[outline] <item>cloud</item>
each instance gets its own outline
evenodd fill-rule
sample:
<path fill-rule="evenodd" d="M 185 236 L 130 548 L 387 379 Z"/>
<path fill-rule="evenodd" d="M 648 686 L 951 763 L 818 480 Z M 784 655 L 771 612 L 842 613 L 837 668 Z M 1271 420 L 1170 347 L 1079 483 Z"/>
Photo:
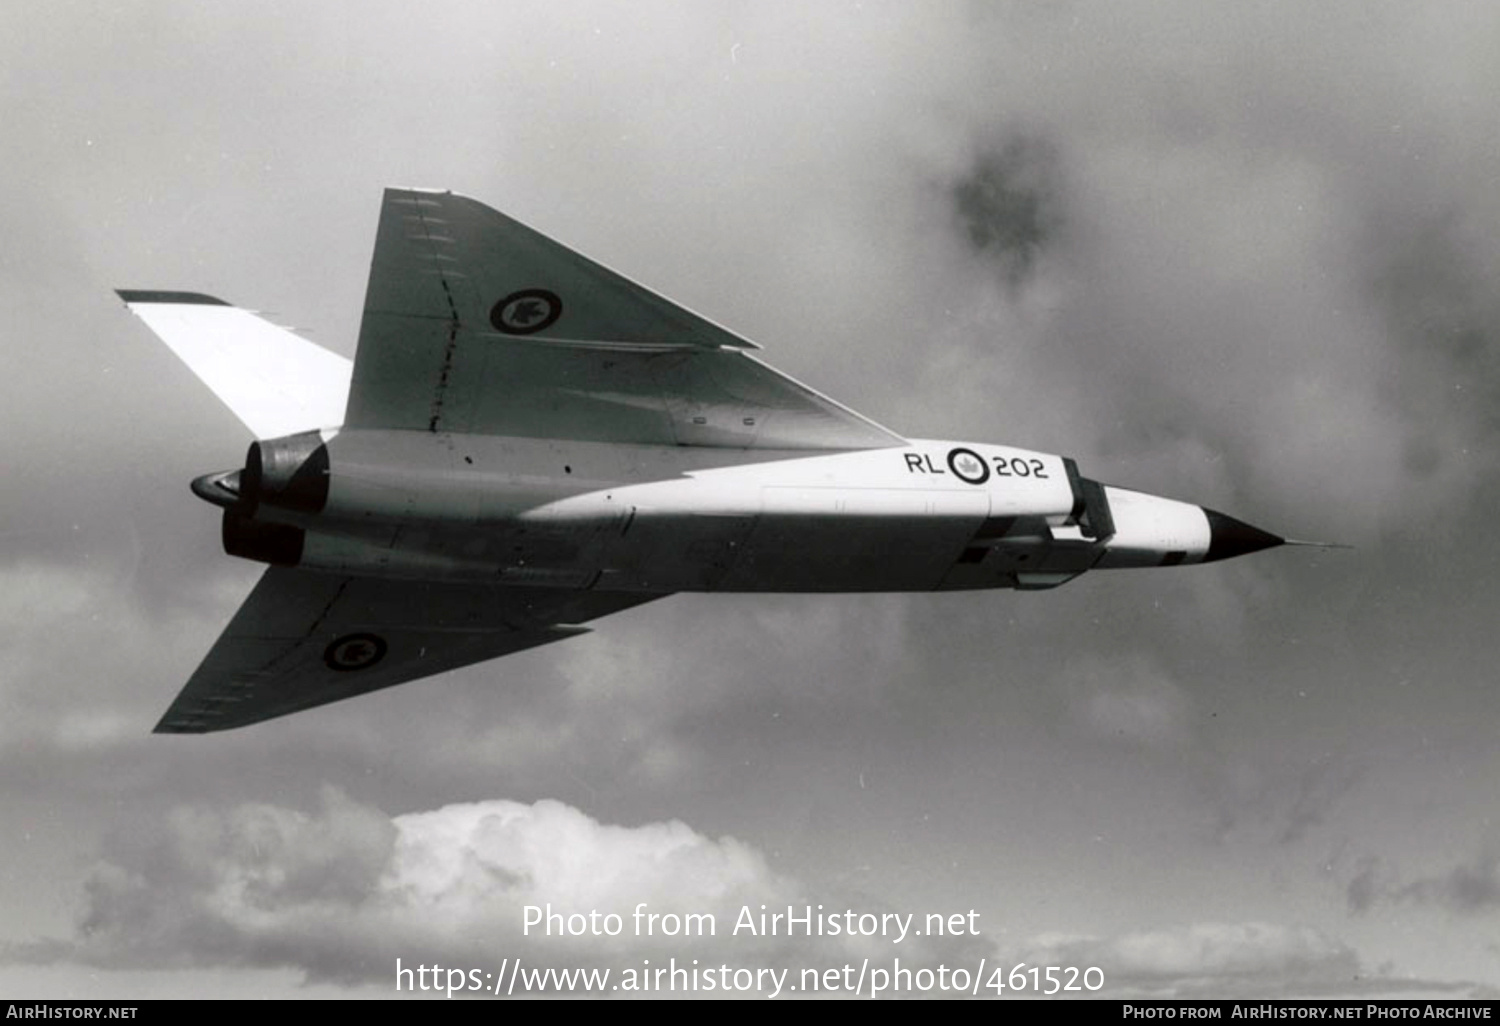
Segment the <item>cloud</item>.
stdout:
<path fill-rule="evenodd" d="M 896 953 L 914 965 L 966 950 L 968 942 L 908 938 L 900 948 L 869 938 L 735 933 L 742 909 L 778 911 L 828 903 L 827 897 L 809 900 L 800 884 L 777 873 L 757 850 L 730 837 L 708 838 L 678 820 L 628 827 L 604 824 L 561 802 L 484 801 L 389 817 L 329 787 L 312 814 L 261 803 L 229 809 L 182 807 L 115 839 L 88 879 L 78 933 L 72 941 L 31 946 L 34 961 L 71 960 L 108 968 L 294 968 L 311 980 L 353 984 L 394 980 L 395 961 L 494 970 L 504 957 L 524 957 L 531 966 L 639 966 L 642 958 L 670 957 L 749 966 L 822 966 L 877 953 Z M 689 915 L 714 917 L 706 936 L 686 936 L 681 925 Z M 635 909 L 664 918 L 635 921 Z M 882 911 L 866 902 L 856 911 Z"/>
<path fill-rule="evenodd" d="M 1500 81 L 1475 42 L 1495 15 L 1478 7 L 1453 16 L 1368 5 L 1316 25 L 1275 3 L 1230 14 L 1188 5 L 1115 4 L 1024 14 L 999 8 L 956 31 L 929 118 L 947 125 L 946 145 L 922 152 L 927 171 L 947 182 L 952 229 L 975 266 L 1002 267 L 1000 287 L 982 301 L 983 278 L 964 281 L 974 311 L 997 302 L 1009 316 L 969 317 L 976 337 L 946 336 L 943 341 L 1023 377 L 1019 388 L 988 380 L 962 408 L 972 422 L 987 407 L 1010 412 L 1007 425 L 1038 423 L 1114 474 L 1142 474 L 1232 501 L 1237 490 L 1290 514 L 1316 494 L 1347 533 L 1400 530 L 1414 511 L 1480 507 L 1470 471 L 1476 458 L 1490 465 L 1500 373 L 1494 358 L 1500 311 L 1486 286 L 1500 265 L 1500 209 L 1478 174 L 1494 141 L 1487 110 L 1471 98 L 1492 95 Z M 987 325 L 998 327 L 1007 354 L 996 353 Z"/>
<path fill-rule="evenodd" d="M 1473 862 L 1456 866 L 1446 873 L 1432 878 L 1423 878 L 1406 885 L 1397 894 L 1398 899 L 1423 904 L 1438 904 L 1455 912 L 1472 913 L 1488 911 L 1500 908 L 1500 856 L 1493 851 L 1479 855 Z"/>
<path fill-rule="evenodd" d="M 1067 660 L 1058 674 L 1058 695 L 1063 704 L 1066 727 L 1090 743 L 1107 741 L 1159 756 L 1170 756 L 1175 765 L 1194 768 L 1189 782 L 1209 808 L 1215 840 L 1262 841 L 1280 845 L 1295 844 L 1321 825 L 1363 776 L 1362 766 L 1350 759 L 1324 754 L 1312 759 L 1270 761 L 1255 754 L 1228 755 L 1223 749 L 1225 742 L 1211 727 L 1204 706 L 1213 699 L 1212 680 L 1200 671 L 1188 676 L 1168 668 L 1168 661 L 1159 655 L 1135 652 L 1105 656 L 1082 653 Z"/>
<path fill-rule="evenodd" d="M 738 935 L 732 931 L 742 909 L 776 911 L 789 907 L 886 911 L 868 897 L 817 895 L 772 867 L 758 850 L 731 837 L 710 838 L 677 820 L 630 827 L 605 824 L 562 802 L 479 801 L 390 817 L 329 787 L 311 813 L 263 803 L 224 809 L 182 806 L 112 837 L 84 887 L 84 906 L 74 937 L 10 948 L 8 961 L 44 966 L 85 965 L 109 973 L 293 971 L 309 984 L 356 988 L 393 985 L 396 962 L 496 971 L 504 958 L 521 957 L 529 967 L 626 969 L 671 958 L 700 964 L 802 969 L 899 956 L 911 968 L 988 958 L 1029 965 L 1099 967 L 1108 997 L 1256 996 L 1451 990 L 1465 985 L 1398 978 L 1366 970 L 1350 946 L 1313 927 L 1260 922 L 1188 924 L 1103 937 L 1044 935 L 1000 951 L 984 938 L 908 938 L 898 946 L 877 938 Z M 684 937 L 680 925 L 689 914 L 713 916 L 712 935 Z M 638 933 L 634 910 L 663 917 Z"/>
<path fill-rule="evenodd" d="M 1445 493 L 1472 488 L 1477 460 L 1492 474 L 1494 442 L 1500 426 L 1500 306 L 1491 287 L 1500 266 L 1500 255 L 1485 234 L 1498 226 L 1484 223 L 1483 215 L 1454 198 L 1436 209 L 1415 212 L 1405 208 L 1382 212 L 1364 231 L 1371 243 L 1364 274 L 1364 286 L 1400 349 L 1403 387 L 1384 397 L 1408 418 L 1412 431 L 1398 457 L 1402 470 L 1416 482 Z M 1437 394 L 1444 402 L 1430 405 L 1422 401 Z"/>
<path fill-rule="evenodd" d="M 1108 987 L 1100 993 L 1108 997 L 1197 998 L 1275 997 L 1388 994 L 1398 992 L 1462 992 L 1474 985 L 1404 978 L 1367 970 L 1352 947 L 1313 927 L 1259 922 L 1218 923 L 1207 922 L 1128 932 L 1112 937 L 1041 937 L 1011 953 L 1011 959 L 1032 965 L 1095 966 L 1101 970 Z"/>
<path fill-rule="evenodd" d="M 1350 912 L 1358 915 L 1367 912 L 1382 895 L 1386 888 L 1380 877 L 1381 865 L 1378 859 L 1367 858 L 1361 861 L 1359 869 L 1346 886 L 1346 900 Z"/>
<path fill-rule="evenodd" d="M 1242 841 L 1249 830 L 1268 831 L 1272 840 L 1281 846 L 1298 842 L 1327 818 L 1365 773 L 1360 765 L 1345 759 L 1323 755 L 1311 761 L 1264 765 L 1238 759 L 1215 764 L 1200 784 L 1214 805 L 1217 819 L 1214 830 L 1221 841 L 1236 835 Z"/>
<path fill-rule="evenodd" d="M 1254 987 L 1352 980 L 1358 975 L 1358 961 L 1353 950 L 1315 929 L 1259 923 L 1205 923 L 1158 930 L 1133 932 L 1108 939 L 1063 939 L 1049 944 L 1032 956 L 1044 964 L 1099 965 L 1112 986 L 1141 991 L 1167 987 L 1178 994 L 1186 992 L 1217 993 Z"/>
<path fill-rule="evenodd" d="M 977 155 L 970 170 L 952 187 L 952 202 L 962 228 L 974 250 L 997 263 L 1005 280 L 1014 285 L 1024 281 L 1062 217 L 1058 193 L 1061 179 L 1057 153 L 1043 137 L 1016 132 Z"/>
<path fill-rule="evenodd" d="M 1129 657 L 1082 657 L 1072 660 L 1062 674 L 1064 691 L 1074 722 L 1090 735 L 1104 739 L 1129 742 L 1151 748 L 1179 747 L 1192 743 L 1192 705 L 1190 697 L 1153 659 L 1139 654 Z"/>
<path fill-rule="evenodd" d="M 1469 861 L 1461 863 L 1444 872 L 1402 883 L 1395 870 L 1379 859 L 1369 858 L 1362 861 L 1344 890 L 1350 912 L 1357 915 L 1366 913 L 1379 904 L 1440 908 L 1459 915 L 1477 915 L 1500 910 L 1500 852 L 1487 847 Z"/>
<path fill-rule="evenodd" d="M 110 559 L 80 565 L 25 559 L 0 563 L 0 702 L 8 712 L 0 726 L 0 758 L 38 755 L 119 752 L 144 742 L 163 697 L 157 686 L 159 667 L 180 659 L 178 673 L 191 666 L 195 632 L 213 631 L 214 603 L 225 599 L 225 589 L 219 579 L 186 583 L 176 601 L 199 600 L 207 609 L 152 608 L 139 598 L 132 566 Z"/>

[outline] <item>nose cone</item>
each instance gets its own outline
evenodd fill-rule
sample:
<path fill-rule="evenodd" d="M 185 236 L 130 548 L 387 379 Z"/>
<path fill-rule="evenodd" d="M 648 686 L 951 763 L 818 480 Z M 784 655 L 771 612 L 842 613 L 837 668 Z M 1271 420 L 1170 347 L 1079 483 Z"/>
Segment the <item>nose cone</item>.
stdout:
<path fill-rule="evenodd" d="M 1210 529 L 1210 546 L 1201 561 L 1205 563 L 1234 557 L 1285 544 L 1285 539 L 1252 526 L 1244 522 L 1211 509 L 1204 508 Z"/>

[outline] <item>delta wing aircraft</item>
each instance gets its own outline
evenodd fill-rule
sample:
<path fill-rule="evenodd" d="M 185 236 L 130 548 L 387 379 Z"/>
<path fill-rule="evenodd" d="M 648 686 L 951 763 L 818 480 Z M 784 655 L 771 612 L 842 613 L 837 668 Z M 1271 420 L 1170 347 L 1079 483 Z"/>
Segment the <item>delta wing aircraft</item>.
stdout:
<path fill-rule="evenodd" d="M 754 344 L 468 197 L 403 187 L 385 191 L 355 359 L 351 362 L 220 299 L 196 293 L 122 290 L 119 296 L 223 401 L 254 435 L 243 468 L 199 477 L 192 491 L 221 508 L 225 552 L 270 566 L 155 729 L 164 733 L 199 733 L 239 727 L 585 633 L 584 623 L 677 592 L 847 592 L 1056 587 L 1090 569 L 1206 564 L 1287 541 L 1209 508 L 1099 483 L 1062 456 L 990 444 L 904 438 L 758 361 Z"/>

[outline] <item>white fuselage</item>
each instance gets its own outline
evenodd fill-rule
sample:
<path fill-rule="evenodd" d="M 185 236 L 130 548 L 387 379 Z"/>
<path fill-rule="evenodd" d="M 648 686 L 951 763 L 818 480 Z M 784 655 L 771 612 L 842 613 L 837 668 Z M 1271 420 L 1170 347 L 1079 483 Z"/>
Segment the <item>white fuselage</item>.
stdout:
<path fill-rule="evenodd" d="M 261 506 L 256 519 L 298 526 L 305 531 L 298 566 L 385 577 L 480 580 L 620 591 L 882 591 L 1055 586 L 1090 568 L 1155 566 L 1199 562 L 1210 548 L 1210 522 L 1199 506 L 1089 482 L 1063 457 L 1008 447 L 964 442 L 916 440 L 902 447 L 829 453 L 647 446 L 404 431 L 349 430 L 325 433 L 329 470 L 326 502 L 316 513 Z"/>

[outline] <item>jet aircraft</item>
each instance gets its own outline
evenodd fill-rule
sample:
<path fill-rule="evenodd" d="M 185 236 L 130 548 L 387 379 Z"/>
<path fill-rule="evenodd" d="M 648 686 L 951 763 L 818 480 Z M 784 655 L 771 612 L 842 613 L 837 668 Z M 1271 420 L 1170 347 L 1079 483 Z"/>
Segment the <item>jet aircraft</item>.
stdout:
<path fill-rule="evenodd" d="M 905 438 L 764 364 L 751 342 L 472 199 L 447 192 L 395 187 L 384 194 L 355 358 L 351 362 L 222 299 L 191 292 L 120 290 L 121 297 L 255 436 L 242 467 L 193 480 L 195 494 L 221 508 L 224 551 L 270 566 L 155 728 L 160 733 L 200 733 L 236 728 L 578 635 L 595 619 L 678 592 L 847 592 L 1054 588 L 1089 570 L 1207 563 L 1283 544 L 1287 540 L 1212 509 L 1098 482 L 1062 456 L 994 444 Z"/>

